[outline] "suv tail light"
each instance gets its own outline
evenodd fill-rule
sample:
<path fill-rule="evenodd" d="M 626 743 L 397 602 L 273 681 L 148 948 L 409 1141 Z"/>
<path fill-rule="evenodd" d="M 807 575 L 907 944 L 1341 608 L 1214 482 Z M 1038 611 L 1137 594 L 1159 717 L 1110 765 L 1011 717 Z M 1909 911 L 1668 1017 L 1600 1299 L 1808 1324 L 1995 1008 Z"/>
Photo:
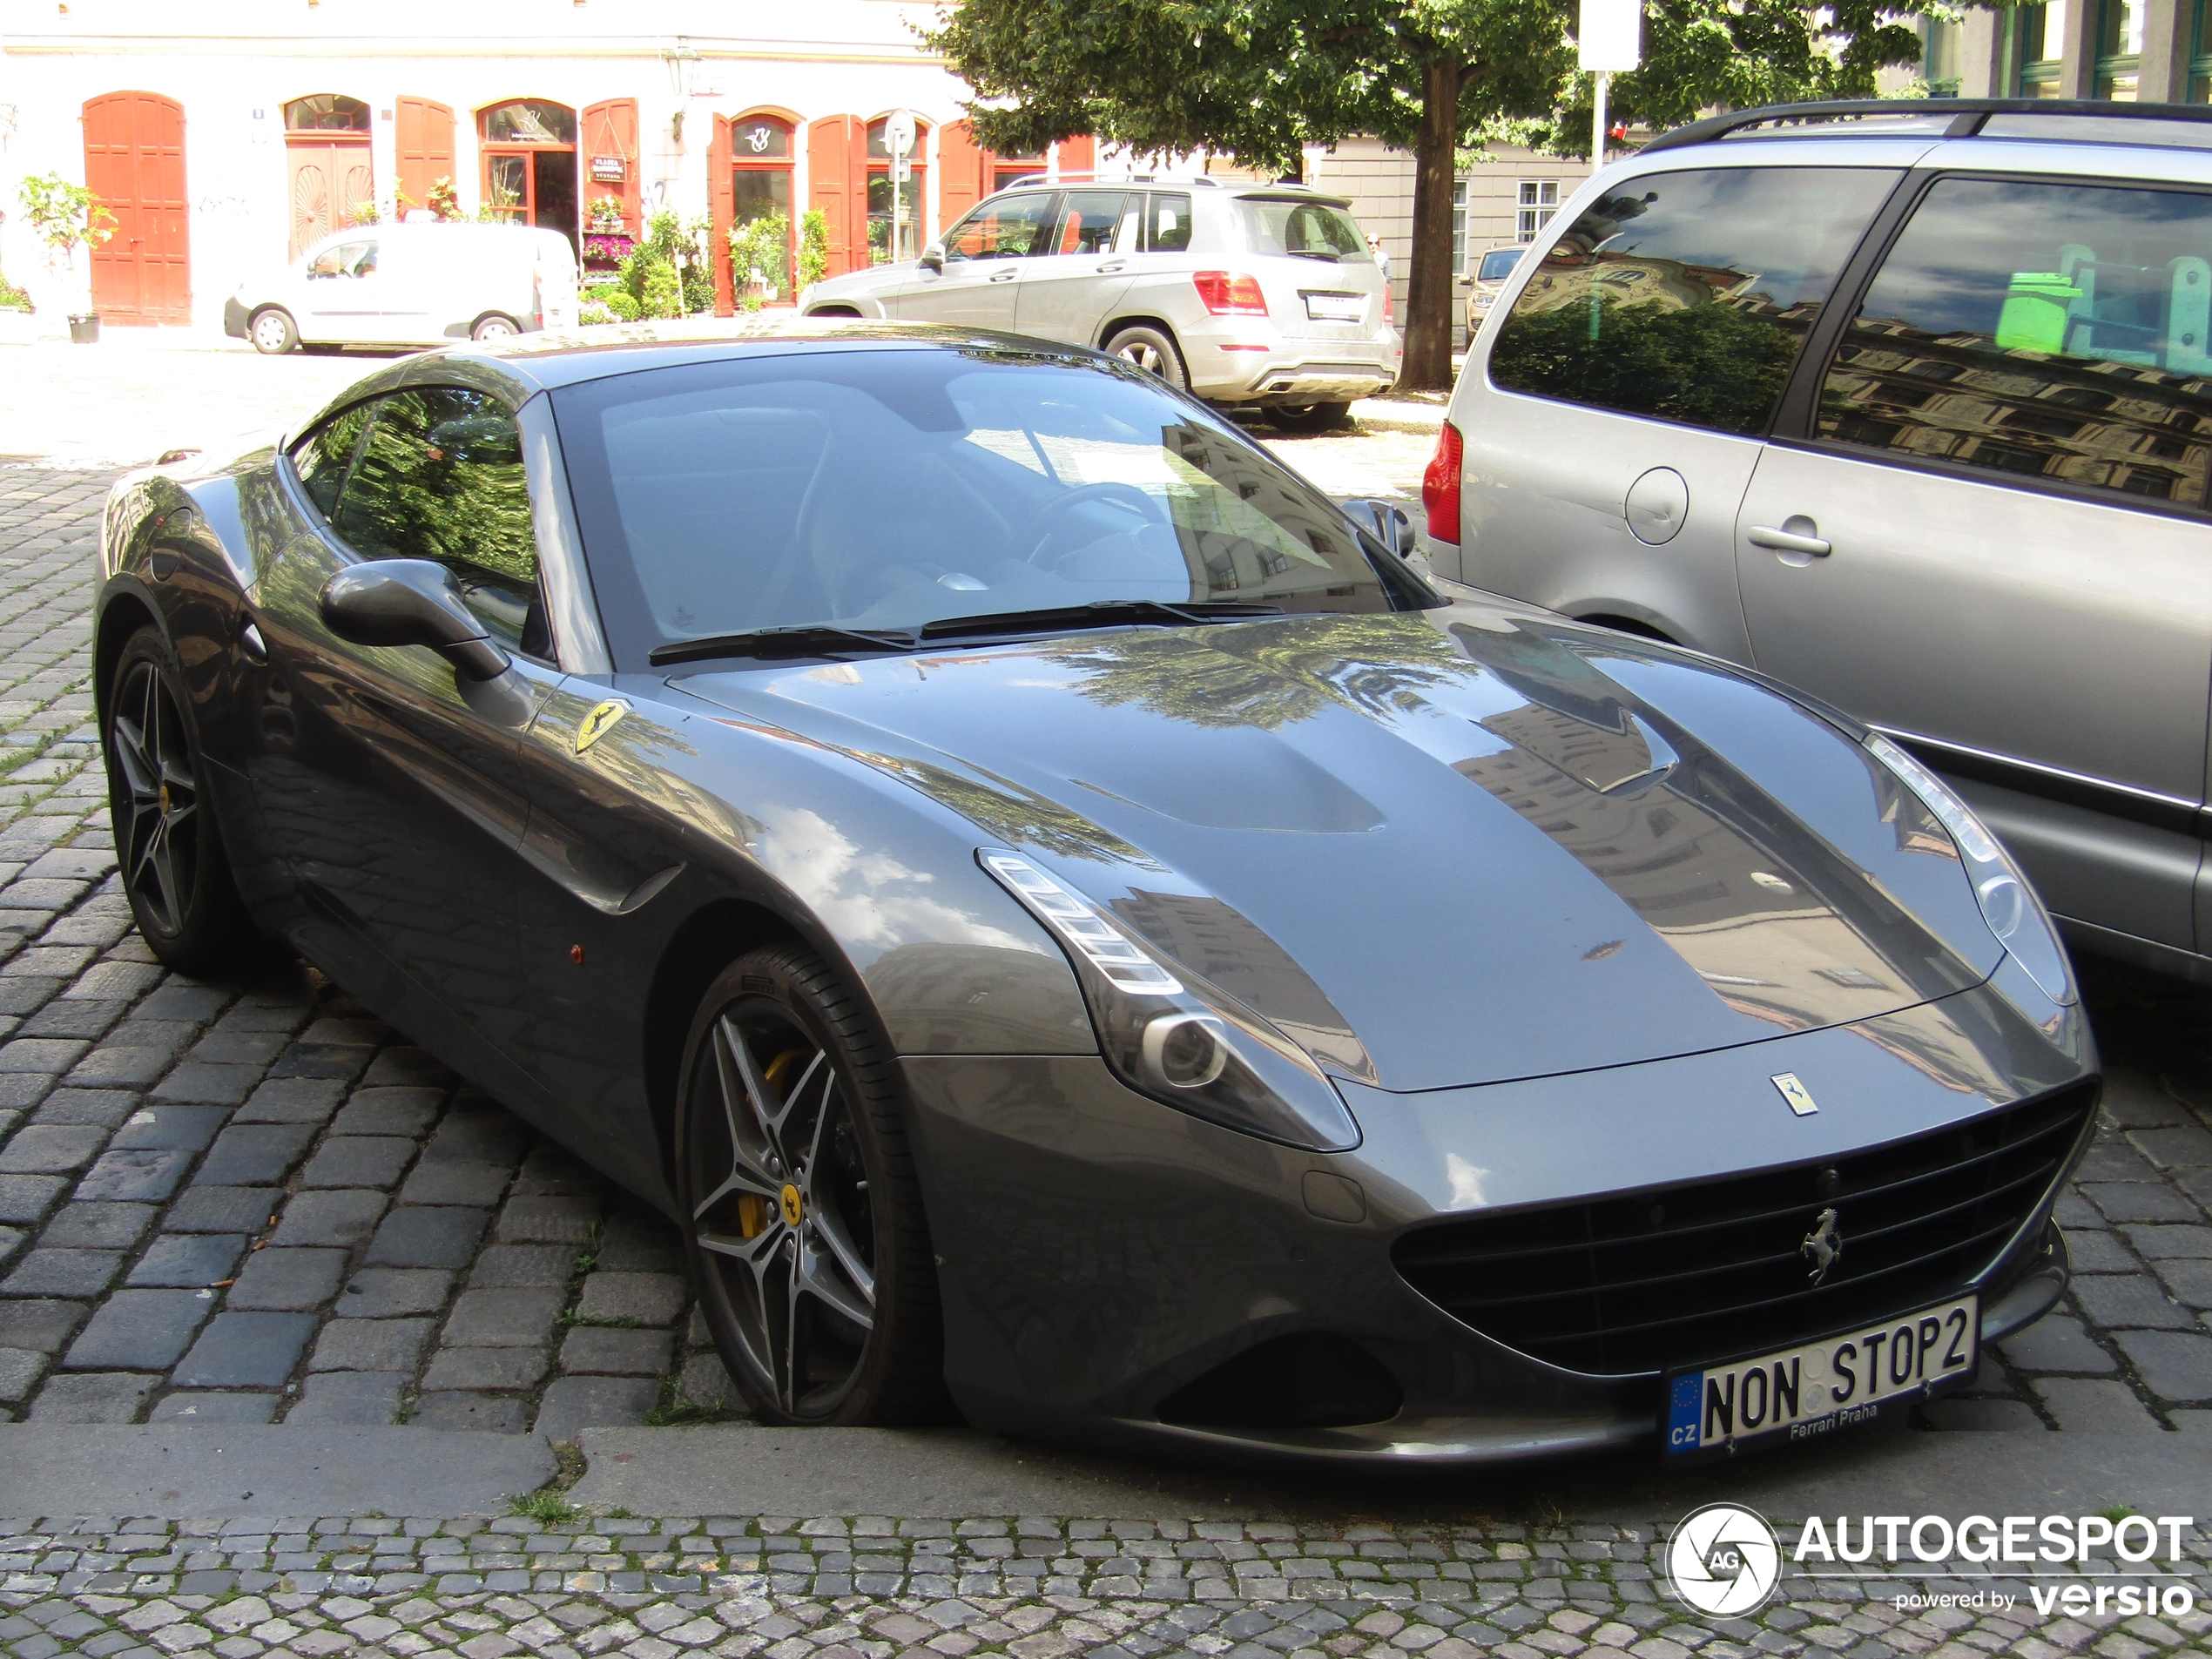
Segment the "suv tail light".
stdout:
<path fill-rule="evenodd" d="M 1268 308 L 1257 277 L 1219 271 L 1201 271 L 1193 273 L 1192 281 L 1201 301 L 1211 314 L 1268 314 Z"/>
<path fill-rule="evenodd" d="M 1423 478 L 1422 500 L 1427 523 L 1427 534 L 1437 540 L 1455 544 L 1460 543 L 1460 515 L 1463 448 L 1462 435 L 1448 419 L 1441 424 L 1438 443 Z"/>

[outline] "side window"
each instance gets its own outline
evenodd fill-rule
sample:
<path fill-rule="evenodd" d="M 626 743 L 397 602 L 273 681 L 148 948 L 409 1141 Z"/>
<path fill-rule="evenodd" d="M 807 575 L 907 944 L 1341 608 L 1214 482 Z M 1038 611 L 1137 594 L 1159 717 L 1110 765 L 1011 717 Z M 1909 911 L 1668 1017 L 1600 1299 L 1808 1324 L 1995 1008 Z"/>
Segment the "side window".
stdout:
<path fill-rule="evenodd" d="M 348 243 L 329 248 L 315 257 L 307 273 L 311 278 L 356 277 L 374 273 L 377 261 L 377 245 L 372 241 Z"/>
<path fill-rule="evenodd" d="M 2099 185 L 1944 179 L 1930 188 L 1880 268 L 1823 382 L 1818 434 L 1838 443 L 2204 507 L 2212 448 L 2212 195 Z"/>
<path fill-rule="evenodd" d="M 1020 196 L 982 206 L 956 226 L 945 241 L 948 260 L 974 260 L 1025 257 L 1045 251 L 1045 232 L 1052 221 L 1053 194 Z"/>
<path fill-rule="evenodd" d="M 518 430 L 512 414 L 482 394 L 438 387 L 395 394 L 382 399 L 331 521 L 339 536 L 366 557 L 435 558 L 455 571 L 470 607 L 495 636 L 533 655 L 548 655 L 550 644 L 537 590 L 538 567 Z"/>
<path fill-rule="evenodd" d="M 370 417 L 373 405 L 362 402 L 336 414 L 293 446 L 290 452 L 291 462 L 307 495 L 327 518 L 334 512 L 344 479 Z"/>
<path fill-rule="evenodd" d="M 1787 167 L 1716 169 L 1662 173 L 1629 180 L 1591 206 L 1553 246 L 1515 301 L 1492 351 L 1488 372 L 1497 387 L 1552 399 L 1734 433 L 1758 433 L 1770 418 L 1794 361 L 1851 250 L 1900 175 L 1889 170 Z"/>
<path fill-rule="evenodd" d="M 1067 193 L 1051 251 L 1062 254 L 1098 254 L 1115 251 L 1116 235 L 1121 226 L 1126 192 L 1118 191 L 1078 190 Z"/>
<path fill-rule="evenodd" d="M 1191 233 L 1191 197 L 1186 193 L 1156 192 L 1150 195 L 1146 217 L 1145 251 L 1153 253 L 1185 252 L 1190 248 Z"/>

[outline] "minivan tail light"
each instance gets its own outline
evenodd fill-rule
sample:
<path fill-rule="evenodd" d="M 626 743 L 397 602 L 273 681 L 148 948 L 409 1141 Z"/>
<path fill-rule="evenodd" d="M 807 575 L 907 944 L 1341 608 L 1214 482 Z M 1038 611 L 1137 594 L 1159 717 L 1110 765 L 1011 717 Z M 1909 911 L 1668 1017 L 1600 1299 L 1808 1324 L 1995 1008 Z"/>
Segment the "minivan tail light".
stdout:
<path fill-rule="evenodd" d="M 1201 271 L 1194 273 L 1192 280 L 1201 302 L 1211 315 L 1244 314 L 1268 315 L 1268 308 L 1257 277 L 1219 271 Z"/>
<path fill-rule="evenodd" d="M 1464 440 L 1456 426 L 1447 420 L 1441 424 L 1437 445 L 1423 477 L 1422 498 L 1428 535 L 1440 541 L 1457 544 L 1461 539 L 1460 516 Z"/>

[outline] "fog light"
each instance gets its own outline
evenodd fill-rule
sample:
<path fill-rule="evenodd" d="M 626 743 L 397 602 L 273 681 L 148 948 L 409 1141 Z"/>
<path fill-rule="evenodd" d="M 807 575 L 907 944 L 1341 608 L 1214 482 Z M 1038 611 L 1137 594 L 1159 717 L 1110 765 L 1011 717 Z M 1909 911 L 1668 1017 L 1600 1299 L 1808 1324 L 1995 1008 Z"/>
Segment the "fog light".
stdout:
<path fill-rule="evenodd" d="M 1145 1068 L 1158 1081 L 1173 1088 L 1185 1089 L 1203 1087 L 1217 1080 L 1224 1070 L 1230 1055 L 1220 1034 L 1219 1022 L 1202 1015 L 1178 1011 L 1159 1015 L 1147 1024 L 1143 1033 L 1142 1053 Z"/>

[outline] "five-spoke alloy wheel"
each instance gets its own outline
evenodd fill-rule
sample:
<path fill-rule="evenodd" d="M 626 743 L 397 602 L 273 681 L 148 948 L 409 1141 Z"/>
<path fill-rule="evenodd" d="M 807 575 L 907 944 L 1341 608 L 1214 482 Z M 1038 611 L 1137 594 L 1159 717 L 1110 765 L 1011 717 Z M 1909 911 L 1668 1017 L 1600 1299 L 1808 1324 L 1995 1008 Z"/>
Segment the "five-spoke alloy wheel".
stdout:
<path fill-rule="evenodd" d="M 122 879 L 138 929 L 165 963 L 183 972 L 205 973 L 236 965 L 266 948 L 239 899 L 216 821 L 205 796 L 194 738 L 162 636 L 150 626 L 136 633 L 118 654 L 105 706 L 105 745 L 111 813 Z"/>
<path fill-rule="evenodd" d="M 941 1338 L 927 1230 L 894 1098 L 891 1068 L 839 981 L 813 953 L 789 944 L 754 952 L 725 972 L 705 997 L 687 1044 L 678 1124 L 678 1178 L 702 1306 L 732 1376 L 762 1419 L 782 1423 L 886 1423 L 934 1414 L 940 1389 Z"/>

